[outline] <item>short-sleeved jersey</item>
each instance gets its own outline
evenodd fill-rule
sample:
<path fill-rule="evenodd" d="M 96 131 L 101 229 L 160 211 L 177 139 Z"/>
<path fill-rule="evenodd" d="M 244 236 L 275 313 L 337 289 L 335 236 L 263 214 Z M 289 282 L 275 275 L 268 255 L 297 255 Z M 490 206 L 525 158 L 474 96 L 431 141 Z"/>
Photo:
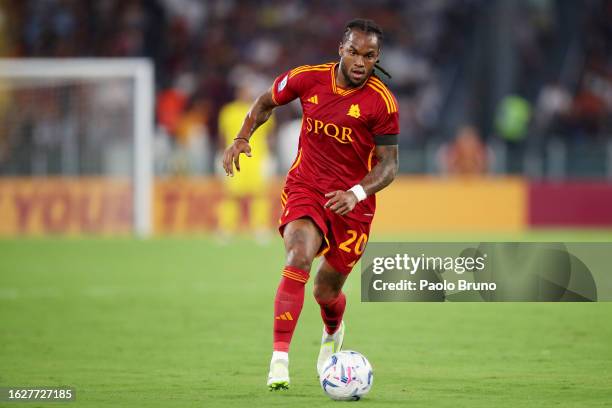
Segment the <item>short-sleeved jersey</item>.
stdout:
<path fill-rule="evenodd" d="M 338 66 L 338 62 L 319 65 L 297 67 L 281 75 L 274 81 L 272 94 L 275 104 L 283 105 L 299 97 L 303 110 L 303 116 L 297 156 L 294 163 L 288 172 L 286 184 L 289 188 L 294 184 L 306 186 L 323 194 L 337 190 L 347 190 L 361 181 L 377 162 L 374 152 L 376 144 L 389 139 L 385 136 L 399 134 L 399 121 L 397 101 L 387 87 L 377 77 L 372 76 L 358 88 L 343 89 L 337 86 L 335 79 Z M 360 203 L 346 216 L 371 223 L 375 210 L 375 196 L 371 195 Z"/>

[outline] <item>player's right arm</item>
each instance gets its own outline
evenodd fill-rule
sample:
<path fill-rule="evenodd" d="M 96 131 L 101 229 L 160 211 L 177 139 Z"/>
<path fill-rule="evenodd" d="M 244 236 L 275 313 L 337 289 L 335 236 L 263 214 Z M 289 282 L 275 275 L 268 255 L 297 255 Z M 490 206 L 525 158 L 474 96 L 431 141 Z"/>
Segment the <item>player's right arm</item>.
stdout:
<path fill-rule="evenodd" d="M 239 157 L 242 152 L 248 157 L 251 157 L 251 148 L 249 144 L 249 140 L 255 130 L 269 119 L 273 110 L 277 106 L 272 96 L 272 88 L 258 97 L 246 116 L 240 130 L 233 143 L 225 151 L 223 161 L 223 166 L 227 176 L 233 176 L 234 164 L 237 171 L 240 171 Z"/>

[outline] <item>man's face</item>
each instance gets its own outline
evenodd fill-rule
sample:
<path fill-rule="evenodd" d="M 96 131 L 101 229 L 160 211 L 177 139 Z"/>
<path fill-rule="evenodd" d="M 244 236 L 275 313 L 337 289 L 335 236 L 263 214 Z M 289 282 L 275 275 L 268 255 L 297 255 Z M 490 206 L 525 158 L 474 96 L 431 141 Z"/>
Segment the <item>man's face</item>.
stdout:
<path fill-rule="evenodd" d="M 379 56 L 379 45 L 377 36 L 373 33 L 366 33 L 359 30 L 352 30 L 345 42 L 340 44 L 339 51 L 341 72 L 351 87 L 357 87 L 363 84 L 370 75 Z"/>

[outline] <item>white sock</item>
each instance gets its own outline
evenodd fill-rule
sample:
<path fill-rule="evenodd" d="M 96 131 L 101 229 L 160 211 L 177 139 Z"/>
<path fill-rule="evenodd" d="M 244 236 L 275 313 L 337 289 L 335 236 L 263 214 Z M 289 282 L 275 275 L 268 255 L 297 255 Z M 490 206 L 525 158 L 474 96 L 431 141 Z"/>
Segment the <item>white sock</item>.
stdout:
<path fill-rule="evenodd" d="M 284 360 L 288 361 L 289 357 L 287 352 L 277 351 L 273 351 L 272 360 Z"/>

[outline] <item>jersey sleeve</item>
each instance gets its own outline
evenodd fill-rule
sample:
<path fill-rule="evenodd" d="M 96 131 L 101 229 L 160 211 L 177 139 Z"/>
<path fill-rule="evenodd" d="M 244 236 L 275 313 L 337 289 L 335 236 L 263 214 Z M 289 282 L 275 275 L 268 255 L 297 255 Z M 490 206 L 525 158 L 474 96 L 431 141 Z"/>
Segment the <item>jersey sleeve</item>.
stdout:
<path fill-rule="evenodd" d="M 397 136 L 400 132 L 399 121 L 399 114 L 396 99 L 388 92 L 387 97 L 383 97 L 379 102 L 378 107 L 372 128 L 375 144 L 380 145 L 384 145 L 397 144 Z"/>
<path fill-rule="evenodd" d="M 300 68 L 296 68 L 296 69 L 286 72 L 277 77 L 274 82 L 272 88 L 272 95 L 274 102 L 278 105 L 284 105 L 301 96 L 305 87 L 306 75 L 298 75 L 293 72 Z"/>

